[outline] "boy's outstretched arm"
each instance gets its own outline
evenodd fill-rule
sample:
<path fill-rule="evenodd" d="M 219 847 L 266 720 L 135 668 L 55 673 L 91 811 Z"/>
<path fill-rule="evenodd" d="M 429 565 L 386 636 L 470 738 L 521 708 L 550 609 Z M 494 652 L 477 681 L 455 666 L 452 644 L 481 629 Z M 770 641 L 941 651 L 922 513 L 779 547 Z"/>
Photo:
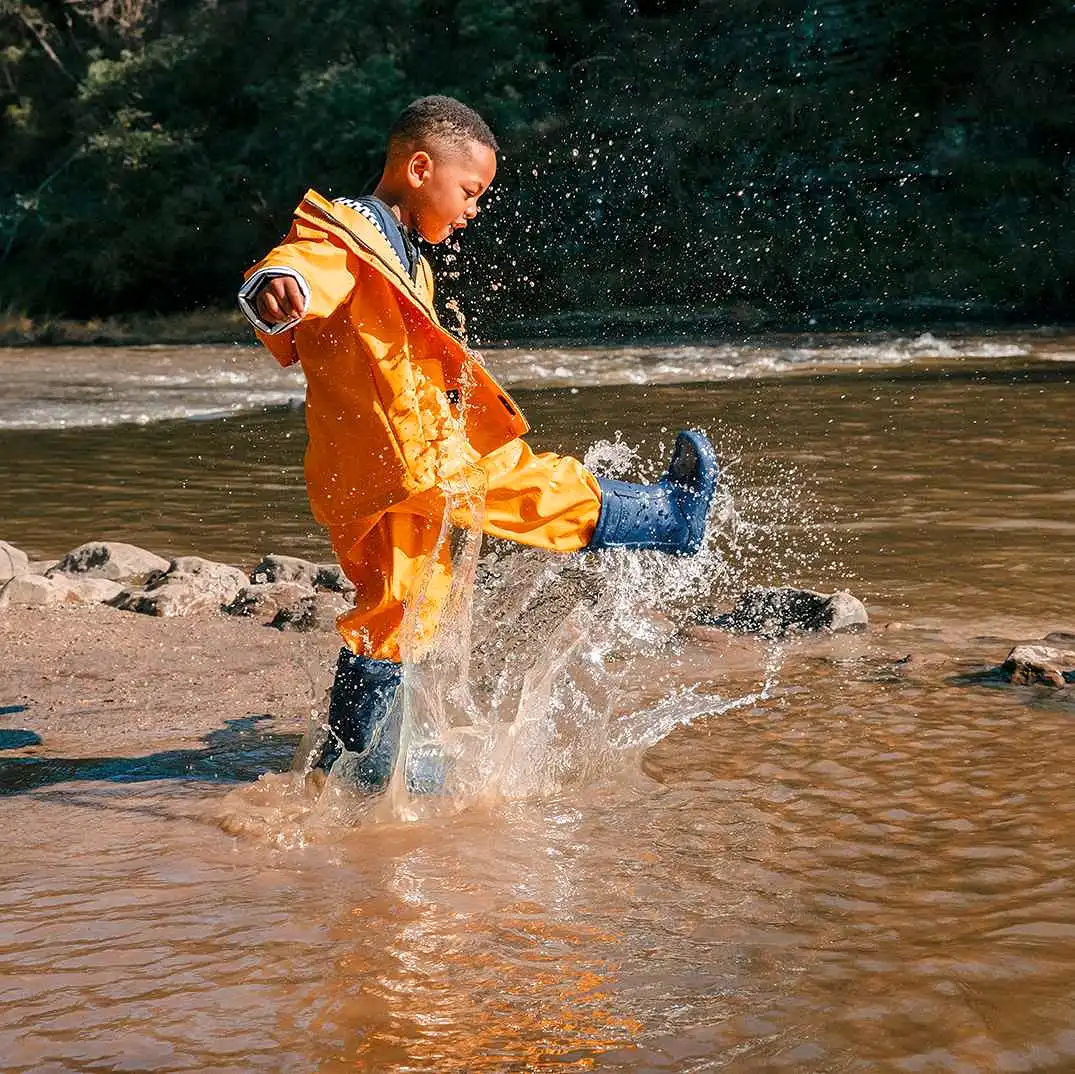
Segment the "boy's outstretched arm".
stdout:
<path fill-rule="evenodd" d="M 259 278 L 252 278 L 239 293 L 240 306 L 257 327 L 270 333 L 280 331 L 301 319 L 305 311 L 310 291 L 301 276 L 282 273 L 286 270 L 265 269 Z M 250 316 L 252 311 L 256 316 L 256 320 Z M 253 307 L 249 311 L 246 306 Z"/>
<path fill-rule="evenodd" d="M 282 363 L 289 364 L 296 359 L 286 333 L 303 319 L 328 317 L 353 291 L 356 281 L 349 265 L 346 250 L 300 220 L 295 220 L 287 237 L 250 270 L 238 294 L 238 306 L 257 331 L 262 340 Z"/>

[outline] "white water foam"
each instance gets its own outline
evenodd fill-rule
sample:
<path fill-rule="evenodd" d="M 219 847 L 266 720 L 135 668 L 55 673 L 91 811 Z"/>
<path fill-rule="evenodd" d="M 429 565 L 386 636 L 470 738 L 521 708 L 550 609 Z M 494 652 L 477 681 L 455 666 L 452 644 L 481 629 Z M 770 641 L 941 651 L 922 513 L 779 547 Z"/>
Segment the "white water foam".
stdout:
<path fill-rule="evenodd" d="M 268 407 L 299 406 L 305 394 L 299 367 L 282 368 L 259 348 L 231 346 L 0 349 L 0 374 L 6 387 L 0 401 L 0 430 L 95 427 L 182 419 L 207 420 Z M 1001 338 L 962 337 L 942 338 L 927 333 L 914 337 L 850 337 L 835 335 L 754 338 L 743 342 L 669 346 L 493 348 L 484 355 L 490 368 L 508 389 L 720 382 L 828 371 L 869 370 L 928 363 L 996 362 L 1040 355 L 1051 361 L 1067 360 L 1072 350 L 1060 339 L 1015 334 Z"/>

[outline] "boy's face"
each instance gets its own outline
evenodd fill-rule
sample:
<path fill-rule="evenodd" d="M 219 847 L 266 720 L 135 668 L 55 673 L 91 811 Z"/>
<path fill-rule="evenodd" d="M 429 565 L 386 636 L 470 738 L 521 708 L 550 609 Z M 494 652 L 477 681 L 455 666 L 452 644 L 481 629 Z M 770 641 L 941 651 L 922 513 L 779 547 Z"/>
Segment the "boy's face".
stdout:
<path fill-rule="evenodd" d="M 409 224 L 416 229 L 425 241 L 435 244 L 445 241 L 455 230 L 464 228 L 479 212 L 478 201 L 492 182 L 496 172 L 496 154 L 491 148 L 477 141 L 470 141 L 461 146 L 434 146 L 414 152 L 408 163 L 407 176 L 411 192 L 408 206 Z"/>

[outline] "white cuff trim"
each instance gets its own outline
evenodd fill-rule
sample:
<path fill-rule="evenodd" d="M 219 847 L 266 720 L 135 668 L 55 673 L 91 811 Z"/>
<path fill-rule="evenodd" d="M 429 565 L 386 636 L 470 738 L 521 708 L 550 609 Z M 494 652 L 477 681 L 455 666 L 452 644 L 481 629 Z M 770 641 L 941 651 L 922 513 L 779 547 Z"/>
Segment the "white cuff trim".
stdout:
<path fill-rule="evenodd" d="M 302 275 L 293 269 L 282 267 L 265 267 L 254 272 L 238 291 L 238 303 L 241 311 L 254 327 L 266 334 L 273 335 L 283 332 L 295 326 L 301 320 L 303 315 L 297 315 L 286 321 L 271 325 L 263 321 L 258 314 L 253 300 L 265 282 L 276 277 L 289 277 L 297 281 L 304 300 L 304 308 L 308 309 L 311 295 L 309 286 Z"/>

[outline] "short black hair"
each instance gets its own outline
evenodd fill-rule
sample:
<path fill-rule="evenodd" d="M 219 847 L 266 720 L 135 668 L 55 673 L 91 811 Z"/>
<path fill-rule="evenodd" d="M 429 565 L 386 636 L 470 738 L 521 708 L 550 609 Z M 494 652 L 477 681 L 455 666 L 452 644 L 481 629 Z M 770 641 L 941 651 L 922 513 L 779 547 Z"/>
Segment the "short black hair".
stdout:
<path fill-rule="evenodd" d="M 453 147 L 459 147 L 474 140 L 496 152 L 499 146 L 491 129 L 476 111 L 454 98 L 441 95 L 430 95 L 415 100 L 401 113 L 389 131 L 388 146 L 390 152 L 397 147 L 412 145 L 428 139 L 434 139 Z"/>

